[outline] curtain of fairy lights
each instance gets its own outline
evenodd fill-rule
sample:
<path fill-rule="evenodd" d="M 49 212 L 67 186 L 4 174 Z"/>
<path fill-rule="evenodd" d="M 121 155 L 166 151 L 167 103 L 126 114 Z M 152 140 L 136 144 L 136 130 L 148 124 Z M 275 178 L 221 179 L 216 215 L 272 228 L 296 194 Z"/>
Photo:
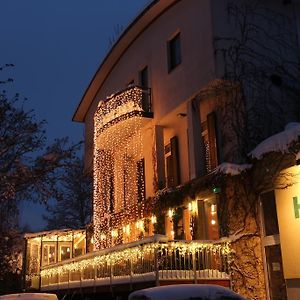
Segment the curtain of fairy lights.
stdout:
<path fill-rule="evenodd" d="M 93 203 L 94 243 L 96 249 L 101 249 L 115 245 L 129 240 L 132 233 L 132 223 L 139 219 L 143 219 L 143 202 L 137 203 L 139 198 L 137 194 L 145 189 L 145 184 L 137 167 L 137 163 L 143 156 L 142 151 L 143 147 L 141 134 L 142 120 L 142 89 L 134 87 L 112 96 L 105 102 L 100 102 L 94 117 L 94 195 Z M 142 183 L 142 188 L 137 185 Z"/>

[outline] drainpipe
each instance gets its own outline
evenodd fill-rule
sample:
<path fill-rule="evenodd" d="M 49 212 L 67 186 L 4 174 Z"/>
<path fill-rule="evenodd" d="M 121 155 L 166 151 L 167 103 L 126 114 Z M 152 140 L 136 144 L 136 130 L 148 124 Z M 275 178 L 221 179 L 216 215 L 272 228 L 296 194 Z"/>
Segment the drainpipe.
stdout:
<path fill-rule="evenodd" d="M 22 285 L 22 290 L 25 291 L 26 287 L 26 275 L 27 271 L 26 273 L 27 267 L 27 253 L 28 241 L 25 237 L 24 239 L 24 251 L 22 266 L 22 282 L 21 287 Z"/>
<path fill-rule="evenodd" d="M 43 251 L 42 253 L 43 249 L 43 236 L 41 236 L 41 241 L 40 256 L 40 261 L 39 276 L 39 290 L 41 290 L 41 275 L 42 261 L 43 255 L 42 257 Z"/>

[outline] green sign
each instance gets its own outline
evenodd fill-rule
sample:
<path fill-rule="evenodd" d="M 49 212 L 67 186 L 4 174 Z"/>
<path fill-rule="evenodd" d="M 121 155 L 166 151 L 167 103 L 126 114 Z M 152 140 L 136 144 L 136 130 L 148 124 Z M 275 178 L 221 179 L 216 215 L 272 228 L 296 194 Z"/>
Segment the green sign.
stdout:
<path fill-rule="evenodd" d="M 298 199 L 297 197 L 293 197 L 293 201 L 294 207 L 295 218 L 300 218 L 300 203 L 298 203 Z"/>
<path fill-rule="evenodd" d="M 221 188 L 219 187 L 214 187 L 213 189 L 213 193 L 220 193 L 221 192 Z"/>

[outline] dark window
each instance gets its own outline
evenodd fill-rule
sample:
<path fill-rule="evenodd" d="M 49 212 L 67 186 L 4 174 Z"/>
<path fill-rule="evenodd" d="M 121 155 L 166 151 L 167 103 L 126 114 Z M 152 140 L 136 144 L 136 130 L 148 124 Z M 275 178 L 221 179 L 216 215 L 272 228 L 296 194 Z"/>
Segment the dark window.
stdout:
<path fill-rule="evenodd" d="M 166 167 L 167 179 L 167 186 L 170 187 L 174 187 L 180 184 L 180 172 L 179 159 L 178 140 L 176 136 L 175 136 L 170 139 L 170 145 L 165 146 Z M 169 149 L 170 151 L 167 150 Z"/>
<path fill-rule="evenodd" d="M 181 63 L 181 50 L 180 33 L 179 33 L 167 43 L 168 59 L 168 70 L 169 72 L 173 70 L 175 67 Z"/>
<path fill-rule="evenodd" d="M 263 213 L 264 227 L 265 236 L 275 235 L 279 234 L 279 230 L 277 216 L 275 197 L 274 191 L 270 191 L 272 192 L 268 192 L 261 195 L 261 200 Z"/>
<path fill-rule="evenodd" d="M 140 86 L 144 88 L 148 88 L 149 83 L 148 82 L 148 68 L 147 66 L 145 67 L 141 70 L 139 74 Z"/>

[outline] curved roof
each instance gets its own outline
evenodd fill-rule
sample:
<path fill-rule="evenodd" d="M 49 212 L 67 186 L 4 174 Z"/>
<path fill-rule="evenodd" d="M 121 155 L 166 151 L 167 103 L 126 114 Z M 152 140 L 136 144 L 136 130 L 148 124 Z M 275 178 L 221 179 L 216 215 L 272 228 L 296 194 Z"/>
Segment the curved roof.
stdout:
<path fill-rule="evenodd" d="M 126 29 L 113 46 L 102 62 L 91 81 L 84 94 L 73 116 L 73 121 L 84 122 L 85 117 L 88 110 L 98 91 L 101 87 L 105 80 L 119 60 L 124 53 L 128 48 L 143 31 L 157 18 L 168 8 L 180 0 L 153 0 L 133 21 Z"/>

